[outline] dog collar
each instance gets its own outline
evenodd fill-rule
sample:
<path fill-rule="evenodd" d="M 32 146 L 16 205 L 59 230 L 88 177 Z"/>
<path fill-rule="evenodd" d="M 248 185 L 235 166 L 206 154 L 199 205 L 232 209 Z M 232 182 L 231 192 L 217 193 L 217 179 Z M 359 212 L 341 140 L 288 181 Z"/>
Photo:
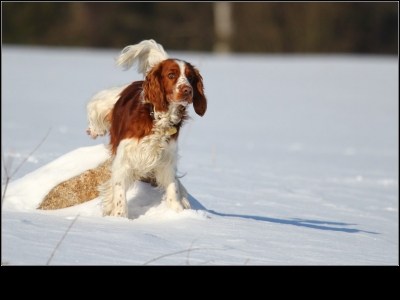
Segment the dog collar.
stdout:
<path fill-rule="evenodd" d="M 150 104 L 150 115 L 153 120 L 157 119 L 155 117 L 155 112 L 154 105 Z"/>
<path fill-rule="evenodd" d="M 172 136 L 173 135 L 176 133 L 177 133 L 177 129 L 175 125 L 173 125 L 168 128 L 168 135 Z M 151 115 L 152 120 L 156 120 L 156 111 L 155 113 L 154 105 L 150 104 L 151 106 L 150 113 L 150 117 Z"/>

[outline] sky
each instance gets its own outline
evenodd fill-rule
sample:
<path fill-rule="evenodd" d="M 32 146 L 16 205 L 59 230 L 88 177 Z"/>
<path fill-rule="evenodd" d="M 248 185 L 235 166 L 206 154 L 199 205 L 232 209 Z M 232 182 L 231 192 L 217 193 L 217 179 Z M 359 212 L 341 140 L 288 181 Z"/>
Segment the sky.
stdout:
<path fill-rule="evenodd" d="M 374 265 L 399 266 L 399 171 L 399 147 L 398 58 L 393 56 L 319 55 L 221 55 L 191 52 L 168 52 L 170 56 L 188 61 L 197 67 L 203 77 L 208 106 L 206 114 L 201 118 L 189 107 L 191 118 L 184 126 L 179 137 L 179 151 L 178 174 L 183 176 L 181 181 L 188 191 L 192 209 L 178 213 L 169 209 L 162 199 L 163 192 L 141 182 L 135 183 L 128 192 L 129 218 L 102 217 L 99 197 L 82 204 L 59 210 L 37 210 L 38 206 L 50 190 L 59 183 L 96 166 L 107 158 L 108 136 L 93 140 L 87 134 L 86 106 L 91 97 L 101 90 L 143 79 L 134 69 L 124 71 L 113 64 L 121 49 L 50 48 L 2 45 L 2 196 L 4 192 L 7 174 L 11 177 L 2 201 L 2 226 L 1 265 L 228 265 L 241 266 Z"/>

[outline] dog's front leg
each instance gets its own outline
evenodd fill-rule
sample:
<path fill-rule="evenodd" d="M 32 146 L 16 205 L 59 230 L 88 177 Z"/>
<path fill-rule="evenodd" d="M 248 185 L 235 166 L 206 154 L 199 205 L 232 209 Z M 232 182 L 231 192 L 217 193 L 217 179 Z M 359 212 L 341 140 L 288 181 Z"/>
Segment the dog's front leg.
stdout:
<path fill-rule="evenodd" d="M 172 165 L 169 165 L 156 168 L 154 173 L 156 177 L 157 183 L 165 189 L 165 193 L 164 198 L 166 201 L 168 206 L 172 209 L 178 212 L 183 210 L 184 207 L 181 201 L 179 181 L 176 178 L 175 173 L 175 169 Z"/>
<path fill-rule="evenodd" d="M 102 205 L 103 215 L 106 216 L 106 215 L 124 217 L 128 217 L 128 209 L 126 197 L 126 192 L 130 185 L 130 181 L 127 175 L 130 173 L 130 167 L 123 161 L 124 155 L 118 152 L 114 159 L 113 163 L 111 167 L 111 177 L 106 183 L 101 186 L 100 191 L 102 198 Z"/>
<path fill-rule="evenodd" d="M 113 208 L 110 214 L 111 216 L 128 217 L 128 209 L 126 197 L 126 189 L 127 191 L 125 179 L 121 178 L 112 178 L 113 190 Z"/>
<path fill-rule="evenodd" d="M 179 189 L 181 198 L 182 206 L 183 204 L 184 209 L 191 209 L 191 206 L 188 200 L 188 193 L 186 189 L 180 181 L 179 179 L 176 179 L 179 185 Z"/>

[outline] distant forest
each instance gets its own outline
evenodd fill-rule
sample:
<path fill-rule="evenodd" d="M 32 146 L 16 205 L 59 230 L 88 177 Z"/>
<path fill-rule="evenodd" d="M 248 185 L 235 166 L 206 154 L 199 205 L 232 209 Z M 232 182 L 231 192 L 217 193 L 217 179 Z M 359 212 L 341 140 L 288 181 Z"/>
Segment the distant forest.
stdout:
<path fill-rule="evenodd" d="M 216 2 L 2 2 L 2 44 L 26 44 L 33 45 L 119 48 L 136 43 L 144 39 L 154 39 L 169 50 L 200 51 L 214 51 L 220 37 L 217 29 L 219 20 L 224 20 L 224 10 L 220 19 L 216 18 Z M 231 52 L 245 53 L 353 53 L 376 54 L 398 54 L 398 2 L 382 2 L 230 2 L 228 30 L 232 33 L 225 39 Z"/>

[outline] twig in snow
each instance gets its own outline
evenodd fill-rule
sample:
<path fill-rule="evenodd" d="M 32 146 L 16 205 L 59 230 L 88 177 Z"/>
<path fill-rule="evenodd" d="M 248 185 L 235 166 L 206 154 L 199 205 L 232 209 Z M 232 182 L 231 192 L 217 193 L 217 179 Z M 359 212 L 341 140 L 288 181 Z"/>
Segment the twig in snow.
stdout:
<path fill-rule="evenodd" d="M 182 250 L 174 252 L 159 256 L 148 261 L 143 264 L 143 265 L 147 265 L 152 262 L 156 261 L 162 258 L 178 254 L 182 253 L 189 252 L 196 250 L 225 250 L 227 249 L 211 248 L 191 248 L 191 247 L 188 249 Z"/>
<path fill-rule="evenodd" d="M 61 244 L 71 228 L 72 228 L 73 225 L 78 218 L 80 214 L 78 214 L 74 219 L 72 223 L 69 226 L 63 236 L 60 240 L 56 247 L 53 250 L 53 251 L 50 256 L 46 264 L 47 265 L 49 265 L 55 253 Z"/>
<path fill-rule="evenodd" d="M 189 265 L 189 257 L 190 251 L 187 251 L 187 253 L 186 264 Z M 190 246 L 189 250 L 192 248 L 193 244 L 196 240 L 192 241 L 192 242 Z"/>
<path fill-rule="evenodd" d="M 50 126 L 49 130 L 45 136 L 37 146 L 20 164 L 10 175 L 10 171 L 11 173 L 12 158 L 8 160 L 9 164 L 9 166 L 8 167 L 6 163 L 4 157 L 3 147 L 1 147 L 2 157 L 6 180 L 2 197 L 1 203 L 1 207 L 3 207 L 3 203 L 8 185 L 11 178 L 15 175 L 30 156 L 32 156 L 35 151 L 41 146 L 48 136 L 51 130 Z"/>

